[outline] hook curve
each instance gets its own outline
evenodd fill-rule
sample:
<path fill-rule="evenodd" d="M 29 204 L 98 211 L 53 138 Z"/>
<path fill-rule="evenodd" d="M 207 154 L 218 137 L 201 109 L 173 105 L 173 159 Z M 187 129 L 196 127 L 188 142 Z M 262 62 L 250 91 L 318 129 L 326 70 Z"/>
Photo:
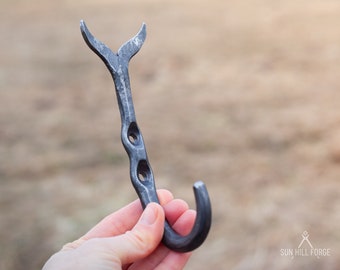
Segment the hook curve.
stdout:
<path fill-rule="evenodd" d="M 131 91 L 128 69 L 128 65 L 131 58 L 140 50 L 146 37 L 146 27 L 144 23 L 136 36 L 132 38 L 121 46 L 117 53 L 112 52 L 105 44 L 98 40 L 91 34 L 83 20 L 81 20 L 80 25 L 81 32 L 84 39 L 87 44 L 103 61 L 109 70 L 114 81 L 121 118 L 122 125 L 121 130 L 121 137 L 122 143 L 129 157 L 130 163 L 130 175 L 131 181 L 141 201 L 144 209 L 148 203 L 153 202 L 160 203 L 157 195 L 153 173 L 148 158 L 143 138 L 136 121 Z M 180 235 L 172 229 L 167 220 L 165 220 L 163 240 L 163 244 L 172 250 L 179 252 L 188 252 L 194 250 L 202 244 L 208 235 L 211 225 L 212 214 L 209 196 L 206 186 L 201 180 L 194 184 L 193 188 L 195 197 L 197 214 L 195 222 L 191 232 L 185 236 Z"/>
<path fill-rule="evenodd" d="M 195 222 L 193 227 L 190 233 L 186 236 L 182 236 L 177 233 L 169 226 L 168 222 L 165 222 L 163 241 L 164 244 L 171 249 L 180 252 L 188 252 L 193 250 L 200 246 L 205 240 L 209 232 L 211 225 L 211 215 L 212 217 L 209 195 L 204 183 L 201 181 L 197 181 L 193 187 L 195 196 L 196 206 L 196 211 L 197 213 Z"/>

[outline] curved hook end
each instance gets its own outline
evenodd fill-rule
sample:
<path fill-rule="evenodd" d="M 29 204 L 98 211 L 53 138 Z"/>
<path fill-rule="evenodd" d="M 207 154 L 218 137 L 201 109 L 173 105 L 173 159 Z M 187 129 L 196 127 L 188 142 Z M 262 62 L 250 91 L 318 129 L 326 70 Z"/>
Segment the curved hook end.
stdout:
<path fill-rule="evenodd" d="M 206 186 L 202 181 L 198 181 L 193 186 L 195 197 L 196 205 L 196 209 L 197 213 L 195 222 L 192 230 L 187 236 L 182 236 L 176 233 L 170 226 L 166 221 L 163 239 L 163 244 L 169 248 L 175 251 L 180 252 L 188 252 L 193 250 L 199 247 L 205 240 L 210 230 L 212 217 L 211 205 L 208 192 Z"/>

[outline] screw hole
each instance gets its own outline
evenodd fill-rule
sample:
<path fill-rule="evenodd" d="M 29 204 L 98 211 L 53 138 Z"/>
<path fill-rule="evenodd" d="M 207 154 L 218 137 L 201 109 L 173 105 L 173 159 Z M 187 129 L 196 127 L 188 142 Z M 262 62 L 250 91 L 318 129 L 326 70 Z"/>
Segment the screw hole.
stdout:
<path fill-rule="evenodd" d="M 135 144 L 137 140 L 138 139 L 136 135 L 131 133 L 131 134 L 128 135 L 128 137 L 129 141 L 133 144 Z"/>
<path fill-rule="evenodd" d="M 132 122 L 129 127 L 128 130 L 127 134 L 128 136 L 128 140 L 129 140 L 131 144 L 135 145 L 139 143 L 140 133 L 137 124 L 134 122 Z"/>
<path fill-rule="evenodd" d="M 143 182 L 144 180 L 145 182 L 145 175 L 141 173 L 138 173 L 138 179 Z"/>
<path fill-rule="evenodd" d="M 143 182 L 148 180 L 151 176 L 151 170 L 146 160 L 140 160 L 137 167 L 137 176 L 139 180 Z"/>

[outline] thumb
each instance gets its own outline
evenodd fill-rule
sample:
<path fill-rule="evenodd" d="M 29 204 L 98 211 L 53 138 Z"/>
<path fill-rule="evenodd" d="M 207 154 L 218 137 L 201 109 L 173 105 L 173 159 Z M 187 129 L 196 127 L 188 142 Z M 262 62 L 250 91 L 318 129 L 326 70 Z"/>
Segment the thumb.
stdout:
<path fill-rule="evenodd" d="M 163 209 L 159 204 L 155 203 L 149 203 L 145 209 L 142 215 L 137 223 L 132 230 L 125 233 L 125 234 L 110 238 L 108 240 L 110 248 L 120 261 L 121 265 L 128 264 L 143 258 L 151 254 L 156 248 L 159 244 L 162 238 L 164 230 L 164 225 L 165 215 Z"/>

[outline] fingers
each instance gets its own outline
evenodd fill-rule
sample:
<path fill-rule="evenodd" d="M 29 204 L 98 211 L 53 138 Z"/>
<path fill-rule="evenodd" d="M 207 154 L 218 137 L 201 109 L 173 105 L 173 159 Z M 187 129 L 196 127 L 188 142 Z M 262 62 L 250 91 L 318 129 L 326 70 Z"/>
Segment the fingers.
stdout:
<path fill-rule="evenodd" d="M 159 245 L 157 249 L 148 257 L 136 262 L 128 268 L 132 270 L 141 269 L 172 269 L 175 265 L 177 269 L 181 269 L 184 267 L 191 255 L 191 253 L 179 253 L 169 250 L 165 245 Z M 188 234 L 191 230 L 193 226 L 195 219 L 196 215 L 196 211 L 188 209 L 188 205 L 184 200 L 176 199 L 171 201 L 167 204 L 163 206 L 167 219 L 170 224 L 174 229 L 178 233 L 182 235 Z"/>
<path fill-rule="evenodd" d="M 185 265 L 189 259 L 193 252 L 183 253 L 178 253 L 170 250 L 166 247 L 164 245 L 160 245 L 151 255 L 145 258 L 134 263 L 125 269 L 134 270 L 141 270 L 139 269 L 148 270 L 156 270 L 177 269 L 183 269 Z"/>
<path fill-rule="evenodd" d="M 120 269 L 122 265 L 129 264 L 148 256 L 155 250 L 161 241 L 164 229 L 164 220 L 165 220 L 163 208 L 157 203 L 148 204 L 143 213 L 133 228 L 125 233 L 114 237 L 98 238 L 93 238 L 85 241 L 83 240 L 78 240 L 71 244 L 65 246 L 59 254 L 64 256 L 73 255 L 74 257 L 73 261 L 77 262 L 79 262 L 77 269 L 102 269 L 99 265 L 105 265 L 106 269 Z M 71 266 L 73 262 L 70 263 Z"/>
<path fill-rule="evenodd" d="M 110 237 L 122 234 L 129 230 L 131 230 L 137 222 L 143 211 L 142 207 L 140 203 L 139 199 L 135 200 L 135 201 L 115 212 L 106 217 L 81 238 L 87 240 L 92 238 L 105 237 Z M 167 190 L 158 190 L 157 192 L 161 205 L 164 205 L 173 200 L 173 195 Z"/>
<path fill-rule="evenodd" d="M 194 225 L 196 217 L 196 211 L 194 210 L 188 209 L 190 210 L 185 211 L 175 222 L 172 226 L 173 229 L 179 234 L 185 236 L 183 235 L 188 235 L 191 231 Z"/>
<path fill-rule="evenodd" d="M 178 199 L 174 199 L 167 204 L 163 206 L 164 212 L 165 210 L 165 215 L 167 220 L 174 230 L 181 235 L 185 235 L 189 234 L 194 224 L 196 216 L 196 211 L 194 210 L 190 210 L 187 203 L 185 201 Z"/>
<path fill-rule="evenodd" d="M 125 234 L 114 237 L 101 239 L 106 242 L 105 245 L 107 251 L 111 251 L 120 261 L 121 265 L 128 264 L 141 259 L 147 256 L 153 252 L 159 244 L 162 238 L 164 227 L 164 212 L 161 206 L 155 203 L 149 203 L 139 220 L 132 230 L 125 233 Z"/>
<path fill-rule="evenodd" d="M 98 262 L 102 262 L 111 269 L 115 269 L 123 265 L 129 265 L 133 269 L 171 269 L 175 264 L 178 269 L 182 269 L 192 253 L 177 253 L 160 244 L 164 230 L 165 214 L 170 225 L 180 234 L 185 235 L 189 233 L 195 221 L 196 212 L 188 209 L 187 203 L 182 200 L 174 200 L 172 194 L 165 190 L 159 190 L 158 194 L 160 201 L 163 207 L 155 203 L 148 204 L 143 213 L 139 200 L 137 200 L 125 207 L 105 218 L 84 236 L 77 240 L 64 246 L 61 252 L 58 253 L 60 258 L 76 256 L 76 260 L 72 259 L 69 264 L 82 262 L 82 265 L 87 267 L 81 269 L 93 269 L 92 265 L 98 265 Z M 53 260 L 58 262 L 58 258 L 54 258 Z"/>
<path fill-rule="evenodd" d="M 189 207 L 187 203 L 183 200 L 179 199 L 175 199 L 162 206 L 165 212 L 166 218 L 167 220 L 171 225 L 175 223 L 178 218 L 187 210 L 189 209 Z"/>
<path fill-rule="evenodd" d="M 173 252 L 169 252 L 167 256 L 154 268 L 154 270 L 158 270 L 173 269 L 175 265 L 177 267 L 174 269 L 183 269 L 192 254 L 191 252 L 187 253 L 181 253 Z"/>

